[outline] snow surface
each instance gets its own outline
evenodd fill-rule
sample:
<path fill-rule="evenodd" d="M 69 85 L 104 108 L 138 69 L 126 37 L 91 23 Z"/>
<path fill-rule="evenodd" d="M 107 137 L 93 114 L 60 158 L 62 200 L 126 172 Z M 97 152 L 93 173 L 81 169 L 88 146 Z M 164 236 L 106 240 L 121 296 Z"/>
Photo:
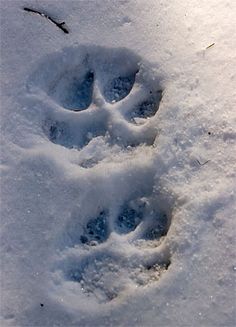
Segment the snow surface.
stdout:
<path fill-rule="evenodd" d="M 236 59 L 235 19 L 236 7 L 234 1 L 209 0 L 197 1 L 114 0 L 92 1 L 1 1 L 1 169 L 1 226 L 1 302 L 2 326 L 235 326 L 235 279 L 236 268 L 234 250 L 235 222 L 235 133 L 236 113 L 235 109 Z M 66 34 L 44 17 L 23 11 L 24 6 L 47 13 L 59 22 L 65 21 L 70 33 Z"/>

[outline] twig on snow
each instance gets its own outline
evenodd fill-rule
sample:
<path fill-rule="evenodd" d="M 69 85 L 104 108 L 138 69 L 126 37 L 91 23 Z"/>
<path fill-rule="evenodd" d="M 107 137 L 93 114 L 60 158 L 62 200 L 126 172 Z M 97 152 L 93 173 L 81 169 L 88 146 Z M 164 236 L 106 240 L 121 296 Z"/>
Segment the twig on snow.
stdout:
<path fill-rule="evenodd" d="M 214 43 L 210 44 L 210 45 L 205 48 L 208 49 L 215 45 L 215 43 Z"/>
<path fill-rule="evenodd" d="M 46 14 L 36 10 L 30 8 L 24 7 L 23 10 L 25 11 L 34 13 L 46 18 L 47 19 L 53 23 L 64 32 L 64 33 L 69 34 L 69 32 L 67 28 L 65 26 L 65 22 L 59 23 L 57 22 L 52 18 Z"/>
<path fill-rule="evenodd" d="M 202 166 L 208 163 L 209 162 L 211 161 L 209 160 L 205 161 L 207 162 L 201 163 L 197 158 L 196 161 L 200 166 Z"/>

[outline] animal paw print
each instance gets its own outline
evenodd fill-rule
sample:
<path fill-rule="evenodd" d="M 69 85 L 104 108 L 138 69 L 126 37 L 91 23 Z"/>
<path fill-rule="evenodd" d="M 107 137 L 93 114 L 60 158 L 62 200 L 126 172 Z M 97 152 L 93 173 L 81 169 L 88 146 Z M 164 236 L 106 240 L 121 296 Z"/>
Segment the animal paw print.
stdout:
<path fill-rule="evenodd" d="M 171 212 L 160 210 L 152 197 L 143 197 L 134 199 L 120 205 L 116 213 L 112 213 L 109 208 L 98 208 L 96 215 L 83 218 L 76 214 L 68 224 L 62 236 L 63 242 L 63 253 L 56 266 L 56 276 L 60 275 L 60 281 L 61 285 L 69 282 L 71 287 L 77 292 L 100 303 L 106 303 L 118 298 L 122 298 L 128 289 L 132 289 L 136 290 L 142 287 L 147 287 L 158 281 L 161 277 L 168 269 L 171 262 L 170 254 L 165 248 L 161 248 L 169 229 L 171 222 Z"/>
<path fill-rule="evenodd" d="M 105 142 L 111 146 L 117 145 L 124 148 L 137 146 L 141 144 L 152 145 L 157 135 L 157 130 L 151 118 L 156 115 L 162 96 L 162 88 L 159 81 L 147 69 L 139 57 L 127 50 L 122 49 L 83 48 L 78 52 L 72 49 L 68 49 L 61 55 L 44 62 L 31 78 L 29 85 L 31 89 L 38 89 L 38 97 L 41 102 L 48 102 L 48 109 L 45 115 L 42 128 L 47 138 L 53 143 L 70 149 L 74 148 L 80 150 L 100 136 Z"/>

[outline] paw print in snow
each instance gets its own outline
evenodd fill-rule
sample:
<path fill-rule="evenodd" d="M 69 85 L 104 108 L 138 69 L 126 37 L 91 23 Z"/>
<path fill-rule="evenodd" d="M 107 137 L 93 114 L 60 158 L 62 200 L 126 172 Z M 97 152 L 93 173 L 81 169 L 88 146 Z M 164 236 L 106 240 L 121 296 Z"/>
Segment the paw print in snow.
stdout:
<path fill-rule="evenodd" d="M 48 107 L 43 124 L 43 130 L 48 139 L 54 143 L 69 148 L 81 149 L 98 137 L 102 137 L 108 144 L 123 147 L 129 146 L 133 147 L 141 144 L 152 145 L 157 135 L 157 130 L 151 118 L 156 115 L 162 96 L 162 90 L 159 79 L 155 78 L 152 73 L 142 62 L 140 58 L 129 51 L 124 49 L 106 49 L 98 47 L 84 47 L 79 50 L 67 49 L 61 54 L 56 55 L 41 64 L 39 69 L 32 76 L 29 83 L 31 90 L 39 90 L 38 97 L 42 102 L 48 102 Z"/>
<path fill-rule="evenodd" d="M 62 284 L 69 282 L 78 293 L 102 303 L 106 303 L 123 296 L 130 287 L 136 289 L 143 287 L 147 287 L 153 283 L 158 281 L 161 277 L 169 268 L 171 261 L 170 255 L 166 249 L 161 246 L 164 242 L 171 223 L 171 212 L 160 210 L 155 202 L 153 198 L 144 198 L 130 199 L 119 207 L 116 213 L 110 212 L 109 208 L 99 209 L 94 217 L 88 215 L 82 224 L 83 219 L 78 215 L 73 216 L 62 235 L 62 251 L 63 255 L 57 264 L 56 269 L 57 274 L 61 275 Z"/>

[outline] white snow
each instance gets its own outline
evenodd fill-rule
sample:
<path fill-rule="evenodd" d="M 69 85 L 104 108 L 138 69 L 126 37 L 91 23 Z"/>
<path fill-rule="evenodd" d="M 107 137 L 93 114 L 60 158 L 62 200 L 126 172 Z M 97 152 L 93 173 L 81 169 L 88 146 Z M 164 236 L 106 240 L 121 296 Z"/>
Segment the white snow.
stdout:
<path fill-rule="evenodd" d="M 1 326 L 205 326 L 236 326 L 235 307 L 235 191 L 236 57 L 235 20 L 236 4 L 232 1 L 213 0 L 205 1 L 106 0 L 100 1 L 20 1 L 13 0 L 1 2 L 1 222 Z M 23 10 L 24 6 L 41 11 L 51 16 L 59 23 L 65 21 L 70 33 L 66 34 L 44 17 Z"/>

